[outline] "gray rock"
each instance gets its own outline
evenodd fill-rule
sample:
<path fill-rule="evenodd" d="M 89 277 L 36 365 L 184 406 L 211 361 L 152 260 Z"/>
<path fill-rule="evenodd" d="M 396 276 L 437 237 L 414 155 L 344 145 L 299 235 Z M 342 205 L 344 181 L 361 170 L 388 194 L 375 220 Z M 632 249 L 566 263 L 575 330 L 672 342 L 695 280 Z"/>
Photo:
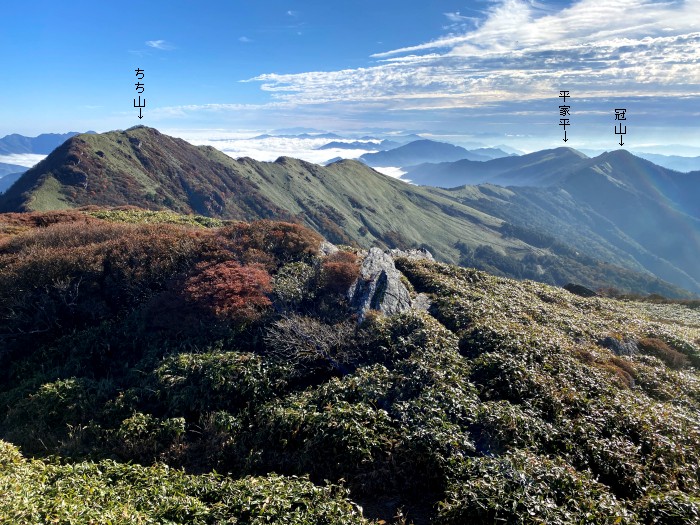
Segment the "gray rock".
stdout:
<path fill-rule="evenodd" d="M 325 240 L 323 240 L 320 245 L 319 250 L 319 255 L 324 256 L 328 256 L 338 252 L 339 250 L 335 245 Z"/>
<path fill-rule="evenodd" d="M 573 283 L 567 283 L 563 288 L 573 294 L 586 298 L 596 297 L 599 295 L 592 290 L 581 285 Z"/>
<path fill-rule="evenodd" d="M 428 295 L 424 293 L 418 293 L 412 302 L 412 308 L 416 310 L 428 311 L 432 303 Z"/>
<path fill-rule="evenodd" d="M 396 249 L 392 249 L 387 252 L 394 258 L 401 257 L 407 258 L 411 260 L 423 260 L 434 261 L 434 258 L 430 252 L 426 249 L 416 249 L 404 250 Z"/>
<path fill-rule="evenodd" d="M 621 340 L 617 338 L 608 336 L 598 341 L 598 345 L 613 351 L 618 356 L 633 356 L 639 354 L 639 350 L 636 342 L 631 340 Z"/>
<path fill-rule="evenodd" d="M 363 322 L 369 310 L 377 310 L 386 315 L 394 315 L 405 311 L 411 308 L 412 301 L 409 292 L 401 281 L 402 274 L 396 269 L 392 257 L 377 248 L 371 248 L 361 265 L 359 277 L 347 293 L 351 305 L 358 315 L 358 321 Z"/>

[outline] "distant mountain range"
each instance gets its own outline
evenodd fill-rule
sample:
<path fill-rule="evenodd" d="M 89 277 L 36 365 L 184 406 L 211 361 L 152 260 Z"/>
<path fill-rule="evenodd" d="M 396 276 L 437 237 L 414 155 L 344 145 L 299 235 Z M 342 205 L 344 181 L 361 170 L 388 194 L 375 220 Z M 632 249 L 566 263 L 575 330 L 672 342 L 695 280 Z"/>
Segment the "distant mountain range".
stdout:
<path fill-rule="evenodd" d="M 383 140 L 380 142 L 360 141 L 346 142 L 333 141 L 317 148 L 318 150 L 337 149 L 358 149 L 380 151 L 384 151 L 398 147 L 402 144 L 398 142 L 387 140 Z"/>
<path fill-rule="evenodd" d="M 485 161 L 500 157 L 507 157 L 508 153 L 501 150 L 490 148 L 482 148 L 478 150 L 469 150 L 452 144 L 425 139 L 420 139 L 390 150 L 364 154 L 359 159 L 370 166 L 381 167 L 389 166 L 398 167 L 405 167 L 434 162 L 447 162 L 465 159 L 476 161 Z"/>
<path fill-rule="evenodd" d="M 7 191 L 21 176 L 27 169 L 23 167 L 24 171 L 17 172 L 4 175 L 4 176 L 0 177 L 0 193 Z"/>
<path fill-rule="evenodd" d="M 665 155 L 649 153 L 636 153 L 637 156 L 669 169 L 683 172 L 700 171 L 700 156 L 690 157 L 674 155 Z"/>
<path fill-rule="evenodd" d="M 588 159 L 585 155 L 573 149 L 564 147 L 551 150 L 545 150 L 519 156 L 507 156 L 483 161 L 464 158 L 455 162 L 425 163 L 409 168 L 404 178 L 416 184 L 449 188 L 469 184 L 489 183 L 505 186 L 509 185 L 524 186 L 547 186 L 555 183 L 568 173 L 583 160 Z"/>
<path fill-rule="evenodd" d="M 19 165 L 12 164 L 0 163 L 0 178 L 2 178 L 9 174 L 26 171 L 27 169 L 26 167 Z"/>
<path fill-rule="evenodd" d="M 0 163 L 0 193 L 2 193 L 8 189 L 16 180 L 18 180 L 22 173 L 28 169 L 27 167 L 12 164 Z"/>
<path fill-rule="evenodd" d="M 342 137 L 334 133 L 301 133 L 299 134 L 263 134 L 253 137 L 253 139 L 283 138 L 311 139 L 342 139 Z M 221 140 L 227 140 L 226 138 Z"/>
<path fill-rule="evenodd" d="M 78 134 L 78 132 L 71 132 L 63 134 L 42 134 L 36 137 L 29 137 L 17 134 L 8 135 L 0 139 L 0 155 L 20 154 L 24 153 L 41 154 L 46 155 L 48 154 L 68 139 Z M 95 132 L 86 132 L 90 134 Z"/>
<path fill-rule="evenodd" d="M 591 240 L 601 237 L 612 247 L 622 248 L 649 271 L 691 289 L 697 289 L 700 282 L 700 235 L 700 172 L 680 173 L 656 165 L 622 150 L 606 153 L 591 159 L 571 148 L 559 148 L 516 157 L 503 158 L 486 162 L 460 161 L 435 165 L 423 164 L 404 175 L 414 183 L 455 188 L 450 194 L 465 196 L 464 203 L 516 224 L 530 224 L 560 240 L 576 239 L 575 245 L 590 244 Z M 500 193 L 500 199 L 509 202 L 508 206 L 492 207 L 492 199 L 484 200 L 475 195 L 472 186 L 461 189 L 457 187 L 484 183 L 508 187 L 507 193 Z M 610 261 L 609 256 L 595 249 L 589 252 Z"/>
<path fill-rule="evenodd" d="M 677 286 L 700 293 L 698 231 L 694 176 L 681 181 L 667 175 L 667 170 L 620 151 L 596 161 L 567 148 L 527 156 L 499 158 L 503 172 L 515 175 L 518 161 L 532 166 L 531 179 L 537 171 L 547 172 L 543 180 L 560 180 L 559 187 L 507 189 L 495 185 L 469 186 L 451 190 L 411 185 L 382 175 L 358 161 L 342 160 L 325 167 L 286 157 L 273 162 L 259 162 L 249 158 L 233 159 L 211 147 L 196 147 L 143 126 L 131 130 L 72 137 L 19 179 L 6 193 L 0 196 L 0 211 L 17 211 L 63 209 L 89 205 L 106 206 L 133 205 L 148 209 L 171 209 L 180 213 L 195 213 L 227 219 L 273 218 L 303 222 L 334 242 L 361 246 L 426 247 L 441 260 L 481 267 L 500 274 L 558 284 L 574 281 L 589 287 L 616 286 L 625 290 L 674 296 L 689 296 Z"/>

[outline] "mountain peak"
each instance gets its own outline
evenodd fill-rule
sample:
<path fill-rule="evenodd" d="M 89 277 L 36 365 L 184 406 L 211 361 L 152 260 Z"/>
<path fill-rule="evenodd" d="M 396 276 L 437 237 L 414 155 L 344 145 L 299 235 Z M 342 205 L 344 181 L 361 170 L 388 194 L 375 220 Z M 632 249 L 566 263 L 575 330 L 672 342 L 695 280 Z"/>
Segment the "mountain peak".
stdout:
<path fill-rule="evenodd" d="M 595 158 L 618 159 L 629 159 L 633 158 L 641 160 L 644 160 L 638 157 L 637 157 L 625 149 L 616 149 L 614 150 L 604 152 L 597 157 L 593 157 Z"/>
<path fill-rule="evenodd" d="M 580 158 L 588 158 L 588 156 L 578 150 L 575 149 L 575 148 L 563 146 L 564 147 L 560 147 L 554 148 L 550 150 L 544 150 L 547 151 L 553 151 L 559 153 L 573 154 L 574 155 Z"/>
<path fill-rule="evenodd" d="M 446 162 L 482 156 L 472 154 L 464 148 L 448 143 L 421 138 L 395 148 L 374 153 L 368 153 L 361 156 L 360 160 L 371 166 L 377 167 L 382 166 L 398 166 L 403 167 L 416 165 L 428 162 Z"/>

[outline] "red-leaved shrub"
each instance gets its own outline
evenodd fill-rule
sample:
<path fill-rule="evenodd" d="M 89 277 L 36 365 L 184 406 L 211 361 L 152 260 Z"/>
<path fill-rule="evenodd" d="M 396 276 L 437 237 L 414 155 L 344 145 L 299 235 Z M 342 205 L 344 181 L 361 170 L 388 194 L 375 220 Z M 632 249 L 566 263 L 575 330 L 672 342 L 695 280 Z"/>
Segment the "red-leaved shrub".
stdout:
<path fill-rule="evenodd" d="M 209 311 L 221 320 L 240 321 L 244 322 L 257 320 L 267 307 L 271 306 L 271 301 L 266 295 L 272 291 L 270 275 L 261 267 L 256 265 L 248 266 L 243 266 L 234 261 L 227 261 L 215 264 L 202 263 L 198 265 L 196 273 L 187 279 L 184 288 L 185 295 L 188 300 Z"/>
<path fill-rule="evenodd" d="M 321 276 L 321 287 L 328 291 L 336 293 L 345 293 L 357 278 L 359 274 L 359 268 L 358 257 L 353 253 L 340 251 L 327 257 L 322 263 Z"/>
<path fill-rule="evenodd" d="M 230 249 L 240 254 L 242 259 L 254 259 L 256 255 L 246 256 L 246 252 L 263 252 L 268 256 L 272 256 L 278 265 L 316 255 L 323 239 L 319 234 L 305 227 L 296 224 L 266 220 L 249 223 L 237 223 L 221 228 L 220 235 L 229 245 Z"/>

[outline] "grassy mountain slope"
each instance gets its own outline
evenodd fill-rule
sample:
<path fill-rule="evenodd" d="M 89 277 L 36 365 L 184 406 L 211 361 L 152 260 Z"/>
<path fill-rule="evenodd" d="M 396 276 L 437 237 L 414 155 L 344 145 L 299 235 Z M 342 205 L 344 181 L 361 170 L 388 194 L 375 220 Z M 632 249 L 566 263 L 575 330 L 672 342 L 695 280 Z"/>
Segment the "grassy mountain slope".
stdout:
<path fill-rule="evenodd" d="M 24 174 L 16 184 L 0 197 L 0 211 L 65 209 L 89 205 L 108 206 L 132 205 L 148 209 L 168 209 L 180 213 L 195 213 L 225 219 L 249 220 L 271 218 L 297 221 L 310 226 L 333 242 L 368 247 L 376 244 L 391 247 L 425 246 L 444 262 L 464 262 L 466 253 L 469 265 L 497 258 L 507 263 L 498 265 L 505 275 L 530 277 L 558 284 L 572 280 L 593 288 L 615 286 L 641 293 L 657 292 L 669 296 L 683 296 L 684 292 L 647 274 L 634 273 L 638 268 L 625 269 L 610 265 L 601 265 L 570 250 L 566 254 L 554 253 L 546 246 L 533 246 L 516 236 L 504 234 L 502 219 L 461 202 L 453 195 L 411 185 L 382 175 L 357 161 L 340 161 L 324 167 L 291 158 L 281 158 L 271 163 L 245 158 L 235 160 L 210 147 L 195 147 L 181 140 L 166 136 L 151 128 L 139 127 L 125 131 L 75 137 L 63 144 L 41 163 Z M 523 275 L 515 269 L 526 255 L 537 259 L 532 274 Z M 491 251 L 485 255 L 474 250 L 487 245 Z M 485 267 L 497 271 L 494 265 Z"/>
<path fill-rule="evenodd" d="M 203 219 L 166 213 L 73 211 L 0 215 L 0 439 L 0 513 L 0 518 L 17 523 L 59 520 L 80 515 L 102 522 L 246 523 L 389 523 L 399 512 L 412 524 L 570 523 L 691 524 L 700 517 L 700 430 L 700 317 L 697 310 L 683 305 L 650 305 L 582 297 L 543 284 L 499 278 L 478 271 L 425 261 L 396 259 L 413 293 L 424 293 L 433 301 L 429 311 L 410 311 L 391 317 L 371 316 L 359 327 L 346 305 L 343 291 L 358 270 L 355 254 L 318 256 L 319 235 L 298 226 L 267 221 L 202 227 Z"/>
<path fill-rule="evenodd" d="M 211 159 L 216 151 L 212 148 L 196 148 L 179 139 L 169 137 L 149 128 L 135 128 L 129 131 L 77 136 L 65 142 L 43 161 L 24 175 L 12 189 L 5 194 L 0 206 L 4 211 L 63 209 L 90 204 L 99 205 L 133 205 L 148 208 L 167 208 L 186 213 L 204 213 L 234 218 L 261 217 L 283 212 L 237 174 L 231 167 Z"/>
<path fill-rule="evenodd" d="M 561 256 L 570 255 L 572 249 L 580 255 L 639 272 L 651 272 L 696 293 L 700 293 L 700 284 L 697 278 L 679 266 L 677 254 L 668 250 L 664 253 L 641 238 L 634 238 L 631 231 L 625 231 L 622 224 L 609 217 L 606 209 L 598 210 L 561 188 L 525 188 L 515 187 L 503 188 L 487 184 L 476 186 L 468 186 L 446 190 L 432 190 L 456 199 L 460 202 L 506 221 L 505 231 L 535 246 L 545 247 Z M 555 284 L 556 280 L 548 281 L 533 270 L 522 276 Z M 665 239 L 671 237 L 656 224 L 652 223 L 649 233 L 654 230 Z M 677 222 L 666 226 L 685 233 L 686 225 Z M 692 245 L 693 237 L 689 234 L 685 239 Z M 636 210 L 634 217 L 638 217 L 645 212 Z M 662 293 L 659 288 L 654 293 Z M 571 280 L 577 280 L 572 274 Z"/>
<path fill-rule="evenodd" d="M 460 254 L 454 246 L 459 239 L 470 244 L 487 242 L 506 249 L 525 250 L 523 242 L 502 239 L 497 231 L 500 221 L 441 196 L 432 196 L 426 191 L 381 175 L 358 162 L 344 161 L 324 167 L 289 158 L 282 158 L 273 163 L 258 162 L 251 159 L 234 160 L 212 148 L 198 148 L 148 128 L 136 128 L 127 131 L 95 135 L 82 135 L 67 142 L 36 167 L 28 172 L 0 201 L 0 207 L 3 211 L 62 209 L 87 205 L 133 205 L 151 209 L 167 208 L 179 212 L 198 213 L 227 219 L 296 218 L 313 227 L 335 242 L 356 243 L 367 246 L 377 242 L 394 246 L 426 243 L 445 260 L 456 260 Z"/>

